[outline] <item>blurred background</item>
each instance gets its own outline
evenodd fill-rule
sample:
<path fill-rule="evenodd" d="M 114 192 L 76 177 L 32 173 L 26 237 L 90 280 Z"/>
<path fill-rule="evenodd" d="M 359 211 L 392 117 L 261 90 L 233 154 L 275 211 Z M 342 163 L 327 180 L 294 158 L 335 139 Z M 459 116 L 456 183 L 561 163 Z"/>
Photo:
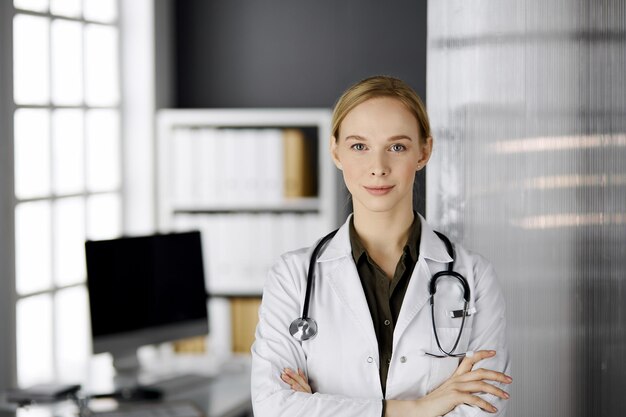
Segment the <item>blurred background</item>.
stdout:
<path fill-rule="evenodd" d="M 620 0 L 392 1 L 357 0 L 316 2 L 220 0 L 8 0 L 0 3 L 0 356 L 0 389 L 46 382 L 83 382 L 92 366 L 110 369 L 112 353 L 99 353 L 92 336 L 84 242 L 200 229 L 208 303 L 208 334 L 185 344 L 166 343 L 144 349 L 140 361 L 169 354 L 245 363 L 266 270 L 286 249 L 311 245 L 315 239 L 343 222 L 351 207 L 342 181 L 327 155 L 330 113 L 336 99 L 351 84 L 374 73 L 392 75 L 407 81 L 426 102 L 433 130 L 434 154 L 425 173 L 417 176 L 415 206 L 432 225 L 493 262 L 504 291 L 514 380 L 508 416 L 621 416 L 626 405 L 620 381 L 626 374 L 626 210 L 626 4 Z"/>

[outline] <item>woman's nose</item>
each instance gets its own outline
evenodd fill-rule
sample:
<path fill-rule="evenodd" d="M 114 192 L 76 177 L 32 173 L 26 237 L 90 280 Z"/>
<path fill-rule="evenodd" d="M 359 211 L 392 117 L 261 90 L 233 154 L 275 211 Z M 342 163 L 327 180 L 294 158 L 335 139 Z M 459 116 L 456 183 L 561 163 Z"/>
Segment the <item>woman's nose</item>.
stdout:
<path fill-rule="evenodd" d="M 372 176 L 385 176 L 389 174 L 389 168 L 386 160 L 385 155 L 374 155 L 370 172 Z"/>

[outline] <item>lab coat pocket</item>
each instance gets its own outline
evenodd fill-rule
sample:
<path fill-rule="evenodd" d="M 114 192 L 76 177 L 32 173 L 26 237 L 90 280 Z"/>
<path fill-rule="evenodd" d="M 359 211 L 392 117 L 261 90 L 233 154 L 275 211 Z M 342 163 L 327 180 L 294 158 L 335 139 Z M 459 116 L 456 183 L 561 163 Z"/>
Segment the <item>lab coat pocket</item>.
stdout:
<path fill-rule="evenodd" d="M 432 369 L 429 384 L 429 392 L 436 388 L 453 374 L 457 368 L 460 362 L 464 358 L 450 357 L 442 358 L 430 358 L 433 362 L 431 369 Z M 437 334 L 442 348 L 448 352 L 453 348 L 456 341 L 459 336 L 460 327 L 437 327 Z M 453 353 L 465 353 L 467 350 L 472 329 L 465 324 L 459 342 Z M 431 347 L 431 353 L 438 354 L 442 354 L 437 344 L 434 334 L 433 333 Z"/>

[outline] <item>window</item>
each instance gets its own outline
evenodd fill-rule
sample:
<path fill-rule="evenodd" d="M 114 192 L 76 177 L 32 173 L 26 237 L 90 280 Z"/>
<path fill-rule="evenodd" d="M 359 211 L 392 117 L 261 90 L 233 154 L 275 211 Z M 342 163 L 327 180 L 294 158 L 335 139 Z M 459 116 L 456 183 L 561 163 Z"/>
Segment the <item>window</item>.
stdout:
<path fill-rule="evenodd" d="M 52 380 L 69 381 L 81 380 L 84 365 L 91 354 L 88 303 L 85 281 L 84 243 L 85 239 L 103 239 L 119 236 L 122 225 L 120 91 L 120 51 L 117 0 L 14 0 L 15 13 L 13 19 L 14 177 L 15 199 L 16 332 L 18 385 L 25 386 Z"/>

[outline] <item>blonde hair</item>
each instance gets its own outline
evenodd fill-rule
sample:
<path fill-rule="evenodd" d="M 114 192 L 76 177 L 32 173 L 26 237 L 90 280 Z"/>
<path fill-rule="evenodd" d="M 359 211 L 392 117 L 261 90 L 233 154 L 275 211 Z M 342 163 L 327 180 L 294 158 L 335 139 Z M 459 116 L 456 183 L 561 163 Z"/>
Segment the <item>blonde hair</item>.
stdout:
<path fill-rule="evenodd" d="M 361 80 L 347 89 L 338 100 L 334 108 L 332 119 L 332 134 L 338 142 L 339 138 L 339 130 L 342 122 L 348 113 L 358 105 L 372 98 L 385 97 L 395 98 L 402 102 L 415 116 L 419 126 L 420 132 L 420 140 L 422 141 L 431 136 L 429 119 L 422 101 L 414 90 L 407 84 L 403 81 L 394 77 L 377 75 Z"/>

